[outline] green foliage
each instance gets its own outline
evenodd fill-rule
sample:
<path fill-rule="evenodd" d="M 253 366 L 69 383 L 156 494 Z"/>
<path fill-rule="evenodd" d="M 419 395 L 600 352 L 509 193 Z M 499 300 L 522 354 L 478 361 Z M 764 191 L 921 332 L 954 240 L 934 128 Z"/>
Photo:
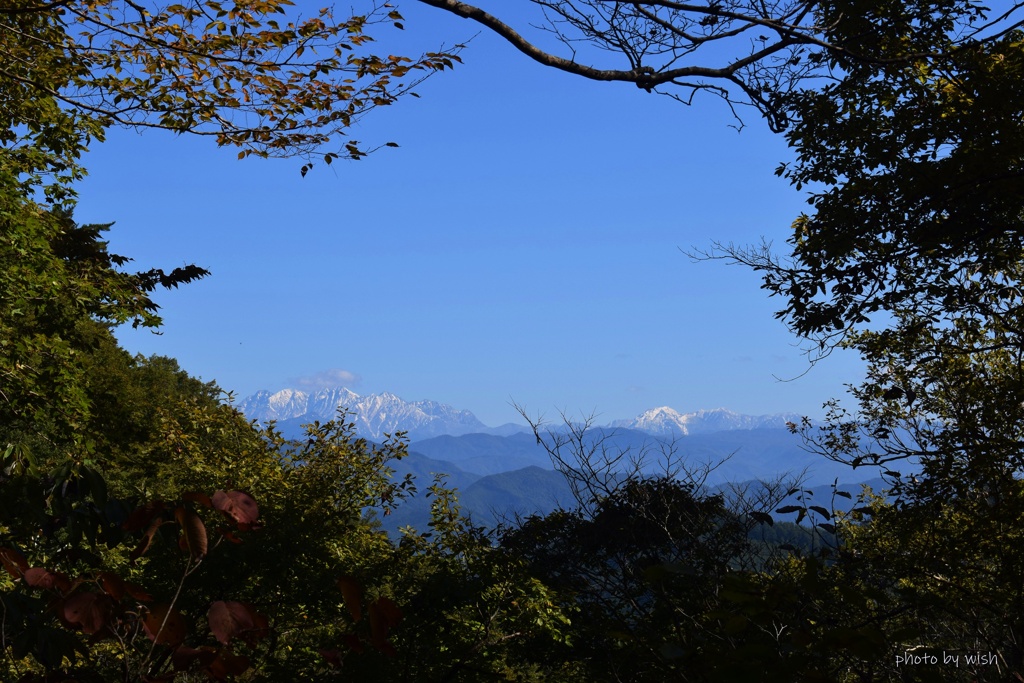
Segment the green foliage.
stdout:
<path fill-rule="evenodd" d="M 244 671 L 251 680 L 325 679 L 357 672 L 382 680 L 475 680 L 482 670 L 531 681 L 515 651 L 525 639 L 554 639 L 567 622 L 546 587 L 492 550 L 489 539 L 462 518 L 450 491 L 434 485 L 433 532 L 393 544 L 366 513 L 372 508 L 385 513 L 412 491 L 411 481 L 393 481 L 391 463 L 406 454 L 403 440 L 375 446 L 354 437 L 353 425 L 341 421 L 310 425 L 304 442 L 287 442 L 273 431 L 259 432 L 232 408 L 217 401 L 217 387 L 190 379 L 170 360 L 131 358 L 107 336 L 88 355 L 86 396 L 92 411 L 81 432 L 95 434 L 96 464 L 71 465 L 52 485 L 44 476 L 32 487 L 28 471 L 3 479 L 0 499 L 6 504 L 1 541 L 9 578 L 0 595 L 11 617 L 5 624 L 4 642 L 15 643 L 11 676 L 48 672 L 84 679 L 138 680 L 191 671 L 213 679 Z M 46 603 L 81 610 L 86 599 L 87 617 L 47 616 Z M 168 637 L 156 635 L 165 616 L 174 625 Z M 44 585 L 35 575 L 61 577 Z M 38 463 L 47 472 L 58 460 Z"/>
<path fill-rule="evenodd" d="M 76 226 L 68 213 L 86 144 L 115 122 L 215 135 L 219 143 L 242 146 L 242 155 L 308 155 L 370 108 L 389 104 L 426 73 L 452 67 L 451 53 L 386 59 L 343 52 L 368 42 L 363 29 L 378 19 L 399 23 L 396 10 L 334 24 L 327 14 L 280 27 L 269 15 L 281 12 L 281 3 L 256 3 L 221 11 L 216 3 L 174 6 L 153 15 L 135 6 L 118 16 L 111 3 L 61 4 L 2 8 L 0 102 L 5 130 L 0 157 L 0 379 L 0 432 L 4 470 L 0 474 L 0 597 L 5 617 L 0 627 L 5 679 L 138 681 L 244 677 L 251 680 L 329 679 L 359 671 L 380 679 L 474 679 L 480 670 L 520 677 L 510 646 L 518 640 L 556 630 L 564 621 L 544 587 L 489 551 L 490 542 L 460 518 L 449 491 L 434 487 L 436 540 L 415 536 L 399 548 L 388 540 L 368 513 L 372 508 L 386 515 L 414 489 L 411 480 L 393 481 L 390 463 L 406 454 L 401 439 L 376 447 L 356 438 L 345 420 L 309 426 L 303 442 L 288 442 L 273 430 L 259 431 L 221 399 L 218 387 L 191 379 L 171 359 L 133 358 L 116 345 L 109 328 L 125 322 L 152 327 L 160 323 L 149 294 L 156 286 L 173 287 L 206 274 L 192 266 L 170 272 L 124 273 L 125 258 L 108 253 L 100 235 L 108 226 Z M 50 208 L 27 198 L 41 187 Z M 352 140 L 344 154 L 357 159 L 364 153 Z M 209 25 L 203 11 L 220 12 Z"/>
<path fill-rule="evenodd" d="M 338 601 L 323 590 L 345 565 L 388 556 L 386 539 L 362 518 L 365 506 L 390 502 L 409 485 L 391 485 L 384 462 L 401 454 L 399 443 L 371 450 L 338 426 L 315 426 L 305 446 L 285 444 L 276 433 L 261 433 L 220 400 L 218 388 L 189 379 L 172 360 L 132 358 L 116 345 L 108 329 L 125 322 L 154 328 L 160 321 L 149 295 L 157 286 L 174 287 L 207 274 L 196 266 L 132 274 L 122 270 L 128 259 L 108 253 L 100 235 L 108 226 L 76 226 L 70 218 L 74 181 L 82 177 L 81 154 L 111 125 L 151 127 L 214 136 L 219 144 L 241 146 L 240 156 L 300 155 L 311 165 L 313 152 L 371 108 L 389 104 L 429 73 L 450 68 L 457 57 L 448 52 L 416 58 L 360 54 L 368 26 L 384 21 L 400 28 L 401 15 L 391 8 L 335 23 L 327 9 L 304 20 L 288 21 L 283 3 L 189 3 L 151 10 L 131 3 L 16 3 L 0 9 L 0 397 L 0 534 L 4 563 L 2 644 L 12 676 L 45 672 L 80 679 L 153 680 L 197 667 L 216 679 L 250 670 L 250 661 L 225 649 L 238 635 L 267 671 L 304 671 L 322 664 L 315 647 L 324 630 L 338 629 Z M 269 627 L 268 619 L 279 625 L 273 644 L 257 644 L 242 622 Z M 268 531 L 256 530 L 254 519 L 239 520 L 239 505 L 257 507 Z M 125 577 L 144 581 L 158 603 L 141 590 L 123 591 Z M 349 140 L 342 155 L 356 159 L 367 152 Z M 380 596 L 370 603 L 371 616 L 384 604 Z M 375 645 L 385 646 L 376 617 Z M 249 601 L 224 600 L 228 591 Z"/>
<path fill-rule="evenodd" d="M 753 549 L 753 554 L 761 560 L 755 565 L 759 568 L 768 569 L 773 561 L 780 555 L 780 551 L 805 555 L 815 555 L 824 548 L 834 548 L 838 544 L 835 536 L 822 530 L 790 522 L 775 521 L 772 525 L 760 524 L 749 531 L 748 537 Z"/>
<path fill-rule="evenodd" d="M 319 158 L 328 163 L 339 157 L 358 159 L 369 152 L 353 139 L 323 155 L 317 152 L 372 108 L 391 104 L 432 73 L 451 68 L 458 58 L 454 51 L 427 53 L 417 58 L 374 55 L 363 50 L 373 40 L 366 31 L 378 23 L 401 28 L 401 15 L 388 5 L 375 5 L 365 14 L 337 20 L 328 8 L 301 19 L 289 14 L 290 1 L 272 0 L 225 5 L 214 1 L 191 1 L 158 7 L 116 1 L 39 3 L 17 0 L 0 9 L 0 176 L 16 177 L 24 194 L 43 186 L 49 201 L 64 202 L 73 197 L 71 183 L 83 176 L 80 154 L 112 124 L 212 136 L 218 145 L 240 147 L 239 156 L 299 156 L 307 160 L 303 173 Z"/>
<path fill-rule="evenodd" d="M 873 623 L 886 634 L 886 654 L 876 665 L 879 680 L 1005 680 L 1005 671 L 1021 671 L 1021 651 L 1018 642 L 1021 626 L 1019 615 L 1022 585 L 1019 551 L 1020 494 L 1018 490 L 1000 503 L 1006 507 L 996 513 L 984 502 L 969 506 L 953 501 L 892 505 L 877 499 L 870 504 L 871 524 L 845 524 L 847 555 L 837 569 L 837 580 L 862 592 L 871 591 Z M 901 665 L 896 658 L 909 652 L 940 654 L 938 665 L 916 666 Z M 968 665 L 966 656 L 979 653 L 997 656 L 1000 664 Z M 959 656 L 959 665 L 942 660 L 941 653 Z"/>
<path fill-rule="evenodd" d="M 889 640 L 884 676 L 918 679 L 1001 680 L 997 667 L 892 667 L 898 652 L 917 647 L 920 652 L 991 653 L 1009 673 L 1024 670 L 1018 639 L 1022 628 L 1016 616 L 1024 584 L 1015 568 L 1022 461 L 1021 284 L 1021 173 L 1024 98 L 1018 85 L 1023 53 L 1020 33 L 1010 31 L 996 41 L 961 51 L 941 66 L 924 64 L 899 79 L 880 69 L 854 76 L 830 90 L 805 97 L 803 104 L 820 108 L 844 100 L 850 105 L 833 125 L 825 122 L 829 112 L 822 108 L 795 132 L 802 163 L 791 175 L 797 182 L 830 183 L 815 198 L 816 215 L 798 222 L 793 244 L 797 267 L 787 276 L 769 270 L 768 287 L 788 297 L 795 330 L 828 341 L 831 329 L 841 331 L 845 347 L 857 350 L 868 363 L 867 380 L 851 390 L 857 409 L 851 412 L 832 401 L 826 430 L 803 429 L 812 446 L 833 459 L 886 469 L 897 505 L 878 508 L 870 523 L 850 528 L 851 550 L 859 553 L 848 569 L 862 585 L 883 589 L 887 628 L 902 634 Z M 849 328 L 878 310 L 888 314 L 883 323 L 855 333 Z M 914 465 L 914 477 L 900 477 L 892 468 L 903 461 Z M 874 141 L 860 141 L 870 124 Z"/>
<path fill-rule="evenodd" d="M 967 7 L 929 27 L 893 22 L 889 42 L 872 49 L 917 56 L 912 65 L 836 63 L 845 73 L 836 83 L 791 99 L 801 119 L 788 135 L 799 156 L 796 166 L 779 170 L 798 185 L 811 185 L 813 213 L 793 223 L 791 262 L 783 264 L 764 254 L 741 254 L 739 260 L 766 272 L 765 287 L 788 301 L 781 314 L 798 334 L 815 340 L 825 353 L 836 343 L 858 352 L 867 362 L 867 379 L 851 389 L 855 410 L 832 400 L 824 429 L 805 423 L 801 429 L 810 445 L 823 455 L 859 467 L 879 467 L 890 482 L 894 505 L 877 502 L 836 525 L 845 545 L 824 574 L 830 585 L 851 587 L 835 604 L 848 622 L 868 625 L 880 635 L 869 652 L 846 651 L 834 671 L 875 680 L 1005 680 L 1024 671 L 1019 613 L 1024 584 L 1019 573 L 1020 479 L 1024 473 L 1021 356 L 1021 245 L 1024 94 L 1019 87 L 1024 43 L 1018 30 L 948 48 L 959 38 L 957 24 L 977 20 Z M 938 664 L 913 665 L 896 658 L 910 652 L 939 656 Z M 964 665 L 967 654 L 991 655 L 1000 665 Z M 855 32 L 855 22 L 836 22 L 836 31 Z M 960 656 L 960 666 L 942 661 L 943 653 Z"/>
<path fill-rule="evenodd" d="M 747 526 L 726 510 L 721 497 L 705 497 L 670 478 L 648 479 L 631 478 L 585 510 L 557 511 L 543 518 L 533 516 L 501 536 L 502 552 L 525 563 L 529 571 L 554 590 L 574 617 L 569 643 L 545 650 L 548 659 L 574 662 L 587 680 L 665 681 L 686 680 L 705 668 L 702 662 L 715 627 L 708 615 L 719 603 L 717 595 L 730 568 L 746 550 Z"/>
<path fill-rule="evenodd" d="M 874 498 L 845 516 L 811 503 L 781 509 L 820 520 L 809 546 L 800 528 L 775 523 L 763 510 L 736 511 L 671 477 L 645 479 L 612 471 L 617 459 L 566 466 L 582 508 L 529 519 L 493 538 L 462 516 L 454 491 L 434 482 L 430 529 L 390 541 L 376 522 L 417 490 L 412 479 L 395 480 L 392 464 L 406 453 L 402 435 L 378 447 L 358 438 L 345 419 L 310 426 L 298 443 L 250 424 L 209 385 L 190 378 L 170 359 L 130 357 L 112 338 L 112 326 L 160 324 L 150 293 L 206 275 L 199 267 L 131 274 L 100 238 L 107 226 L 76 226 L 69 212 L 81 153 L 112 124 L 151 126 L 212 136 L 246 154 L 309 156 L 371 107 L 391 104 L 420 75 L 452 66 L 452 54 L 381 58 L 355 55 L 375 19 L 400 24 L 394 10 L 334 23 L 326 11 L 304 21 L 274 23 L 285 3 L 189 3 L 152 11 L 106 3 L 16 4 L 0 9 L 0 532 L 0 645 L 4 679 L 135 681 L 208 679 L 476 681 L 1001 680 L 1024 673 L 1024 562 L 1020 520 L 1024 517 L 1024 395 L 1021 282 L 1024 37 L 1016 30 L 964 37 L 982 11 L 971 3 L 851 2 L 814 6 L 833 81 L 816 90 L 773 94 L 768 110 L 787 112 L 797 163 L 778 172 L 812 191 L 813 215 L 797 218 L 785 265 L 765 251 L 731 254 L 766 274 L 765 287 L 788 301 L 780 316 L 825 352 L 838 342 L 862 354 L 869 368 L 849 414 L 835 401 L 823 430 L 802 425 L 809 443 L 827 456 L 860 467 L 911 461 L 912 478 L 888 470 L 893 504 Z M 1000 666 L 909 666 L 900 653 L 993 653 Z M 365 154 L 353 140 L 343 155 Z"/>
<path fill-rule="evenodd" d="M 206 275 L 206 271 L 192 266 L 176 269 L 168 274 L 158 270 L 132 274 L 120 269 L 129 259 L 108 253 L 100 235 L 108 226 L 77 226 L 63 210 L 50 211 L 20 196 L 12 181 L 0 177 L 0 375 L 6 388 L 0 408 L 0 423 L 8 427 L 55 419 L 71 429 L 80 424 L 88 411 L 84 398 L 85 370 L 82 359 L 98 338 L 97 325 L 114 325 L 130 321 L 135 325 L 154 326 L 161 322 L 149 294 L 158 286 L 174 287 Z"/>
<path fill-rule="evenodd" d="M 810 203 L 815 211 L 794 221 L 789 262 L 780 262 L 765 252 L 743 253 L 738 259 L 765 273 L 765 289 L 788 300 L 783 315 L 797 333 L 829 345 L 855 326 L 900 310 L 914 314 L 928 324 L 999 309 L 1016 283 L 1008 273 L 1021 261 L 1021 160 L 1024 156 L 1024 92 L 1020 91 L 1024 52 L 1021 32 L 1009 31 L 996 40 L 972 42 L 951 50 L 955 20 L 948 20 L 929 32 L 914 24 L 890 37 L 906 55 L 921 54 L 911 66 L 887 63 L 871 64 L 837 61 L 845 76 L 821 89 L 802 92 L 790 99 L 797 122 L 786 135 L 798 156 L 796 164 L 778 169 L 796 185 L 814 188 Z M 847 22 L 836 22 L 836 30 L 848 31 Z M 958 22 L 974 18 L 970 12 Z"/>

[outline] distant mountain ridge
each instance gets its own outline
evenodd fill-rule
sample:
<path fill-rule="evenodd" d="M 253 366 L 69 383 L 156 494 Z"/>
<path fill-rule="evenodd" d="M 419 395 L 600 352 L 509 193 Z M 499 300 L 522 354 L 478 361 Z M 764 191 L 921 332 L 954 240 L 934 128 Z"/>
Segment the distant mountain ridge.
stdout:
<path fill-rule="evenodd" d="M 444 435 L 458 435 L 491 431 L 468 410 L 460 410 L 448 405 L 428 400 L 408 402 L 388 392 L 361 396 L 344 387 L 307 391 L 285 389 L 277 392 L 261 391 L 242 400 L 237 407 L 248 417 L 265 422 L 272 420 L 288 423 L 300 422 L 325 421 L 335 418 L 341 406 L 352 412 L 357 432 L 366 438 L 381 439 L 398 431 L 406 431 L 414 438 L 427 438 Z"/>
<path fill-rule="evenodd" d="M 566 478 L 554 468 L 550 455 L 528 427 L 510 424 L 490 429 L 468 411 L 430 400 L 408 402 L 388 392 L 361 396 L 343 386 L 313 391 L 286 389 L 277 392 L 261 391 L 242 400 L 237 407 L 253 420 L 274 421 L 286 437 L 301 438 L 300 424 L 333 419 L 340 405 L 350 410 L 359 436 L 378 442 L 397 431 L 406 431 L 411 441 L 408 456 L 394 463 L 397 478 L 412 473 L 423 490 L 436 473 L 445 473 L 448 485 L 458 489 L 460 502 L 476 523 L 491 526 L 519 515 L 546 514 L 561 505 L 572 507 L 575 501 Z M 646 474 L 658 474 L 662 445 L 672 454 L 675 464 L 696 474 L 712 492 L 731 483 L 770 480 L 787 473 L 800 479 L 804 487 L 819 494 L 812 501 L 828 504 L 829 482 L 858 482 L 878 475 L 870 468 L 857 471 L 804 450 L 800 437 L 785 430 L 786 422 L 801 422 L 801 416 L 791 413 L 755 416 L 739 414 L 723 408 L 682 413 L 664 405 L 644 412 L 631 420 L 617 420 L 605 426 L 591 425 L 583 438 L 586 446 L 597 443 L 615 453 L 650 454 Z M 407 524 L 427 530 L 431 500 L 421 494 L 406 501 L 382 522 L 391 534 Z M 574 452 L 571 446 L 561 453 L 571 461 Z M 557 440 L 542 433 L 549 447 Z"/>
<path fill-rule="evenodd" d="M 296 431 L 300 424 L 318 420 L 322 422 L 334 418 L 340 406 L 352 411 L 357 433 L 366 438 L 380 440 L 386 435 L 405 430 L 413 441 L 442 436 L 460 436 L 477 433 L 504 436 L 531 432 L 528 427 L 512 424 L 492 428 L 485 425 L 468 410 L 462 410 L 432 400 L 406 401 L 389 392 L 362 396 L 343 386 L 309 392 L 295 389 L 284 389 L 276 392 L 260 391 L 242 400 L 237 407 L 250 418 L 264 422 L 274 420 L 286 431 Z M 630 420 L 617 420 L 606 426 L 644 432 L 657 437 L 675 437 L 724 431 L 784 428 L 787 422 L 799 422 L 801 417 L 794 413 L 754 416 L 738 414 L 723 408 L 685 413 L 664 406 L 649 410 Z"/>
<path fill-rule="evenodd" d="M 779 428 L 785 428 L 788 423 L 800 423 L 802 417 L 795 413 L 786 413 L 755 416 L 738 414 L 723 408 L 704 410 L 682 414 L 667 406 L 663 406 L 646 411 L 632 420 L 616 420 L 608 426 L 642 431 L 655 436 L 678 436 L 725 431 Z"/>

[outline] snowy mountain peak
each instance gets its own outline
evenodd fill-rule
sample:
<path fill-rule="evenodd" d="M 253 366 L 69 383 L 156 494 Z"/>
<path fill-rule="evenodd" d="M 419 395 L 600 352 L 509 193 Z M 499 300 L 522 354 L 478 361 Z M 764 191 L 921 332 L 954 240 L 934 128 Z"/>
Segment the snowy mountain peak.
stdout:
<path fill-rule="evenodd" d="M 350 404 L 358 400 L 358 395 L 344 388 L 318 390 L 312 394 L 300 390 L 284 389 L 273 393 L 264 390 L 244 399 L 239 405 L 239 409 L 252 418 L 265 421 L 290 419 L 313 413 L 323 413 L 323 417 L 315 419 L 329 419 L 334 417 L 338 407 Z"/>
<path fill-rule="evenodd" d="M 698 411 L 682 414 L 667 406 L 647 410 L 632 420 L 619 420 L 611 423 L 610 427 L 618 427 L 638 430 L 661 436 L 684 436 L 693 434 L 735 430 L 746 430 L 764 428 L 784 428 L 787 421 L 799 421 L 799 416 L 791 413 L 758 416 L 742 415 L 724 408 Z"/>
<path fill-rule="evenodd" d="M 251 419 L 301 422 L 324 421 L 335 418 L 340 407 L 351 412 L 358 434 L 371 439 L 382 439 L 385 435 L 401 431 L 409 432 L 411 438 L 427 438 L 446 434 L 457 435 L 486 431 L 487 427 L 470 412 L 432 401 L 408 402 L 389 392 L 361 396 L 344 387 L 317 390 L 311 394 L 298 390 L 286 389 L 273 393 L 261 391 L 241 401 L 238 408 Z"/>
<path fill-rule="evenodd" d="M 687 417 L 667 406 L 663 406 L 648 410 L 641 414 L 637 419 L 651 421 L 685 421 Z"/>
<path fill-rule="evenodd" d="M 359 436 L 380 441 L 386 435 L 404 430 L 413 441 L 444 435 L 459 436 L 472 433 L 484 433 L 508 435 L 521 431 L 528 432 L 529 428 L 510 425 L 492 429 L 483 424 L 470 412 L 431 400 L 407 401 L 390 392 L 361 396 L 343 386 L 308 392 L 296 389 L 283 389 L 276 392 L 260 391 L 242 400 L 238 406 L 251 420 L 287 422 L 292 431 L 296 431 L 299 424 L 334 419 L 340 407 L 350 412 Z M 792 413 L 755 416 L 738 414 L 724 408 L 681 413 L 668 406 L 661 406 L 645 411 L 632 420 L 616 420 L 607 427 L 631 429 L 669 438 L 705 433 L 766 428 L 784 428 L 787 422 L 800 422 L 800 416 Z"/>

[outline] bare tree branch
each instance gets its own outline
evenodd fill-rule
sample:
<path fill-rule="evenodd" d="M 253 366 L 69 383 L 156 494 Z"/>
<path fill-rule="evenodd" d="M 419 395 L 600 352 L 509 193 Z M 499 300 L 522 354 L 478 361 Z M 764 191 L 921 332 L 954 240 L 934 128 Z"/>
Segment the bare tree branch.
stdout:
<path fill-rule="evenodd" d="M 830 13 L 831 8 L 815 0 L 709 0 L 705 4 L 664 0 L 626 1 L 614 0 L 525 0 L 520 4 L 537 6 L 544 21 L 532 28 L 551 34 L 570 51 L 566 57 L 555 54 L 482 7 L 455 0 L 418 0 L 423 3 L 479 23 L 540 64 L 592 80 L 633 83 L 645 91 L 663 93 L 688 104 L 696 92 L 705 91 L 723 98 L 732 108 L 737 104 L 753 106 L 766 118 L 770 128 L 779 132 L 789 125 L 783 104 L 785 97 L 811 78 L 833 78 L 839 62 L 898 65 L 941 60 L 970 41 L 992 40 L 1022 22 L 1015 17 L 1021 8 L 1020 1 L 987 25 L 984 35 L 965 26 L 959 37 L 952 37 L 948 53 L 908 45 L 897 51 L 874 36 L 883 29 L 872 22 L 846 33 L 837 30 L 842 22 Z M 972 15 L 976 6 L 966 3 L 953 7 L 902 10 L 901 21 L 938 26 L 948 19 L 954 23 Z M 628 68 L 605 66 L 597 54 L 590 55 L 584 48 L 620 55 Z"/>

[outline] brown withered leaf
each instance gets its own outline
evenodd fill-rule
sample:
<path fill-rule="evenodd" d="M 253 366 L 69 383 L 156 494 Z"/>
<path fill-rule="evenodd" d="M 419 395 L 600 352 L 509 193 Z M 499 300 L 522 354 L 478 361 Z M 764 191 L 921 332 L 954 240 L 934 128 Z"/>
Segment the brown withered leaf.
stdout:
<path fill-rule="evenodd" d="M 403 619 L 403 615 L 397 604 L 389 598 L 385 597 L 379 597 L 371 606 L 371 610 L 376 612 L 383 622 L 387 624 L 389 628 L 398 625 Z"/>
<path fill-rule="evenodd" d="M 131 582 L 125 582 L 125 592 L 130 596 L 140 602 L 150 602 L 155 598 L 139 586 Z"/>
<path fill-rule="evenodd" d="M 127 595 L 141 602 L 148 602 L 153 600 L 152 596 L 145 591 L 138 585 L 126 581 L 118 575 L 112 572 L 105 571 L 97 573 L 97 580 L 105 593 L 111 597 L 116 601 L 121 601 L 125 595 Z"/>
<path fill-rule="evenodd" d="M 363 642 L 356 634 L 345 634 L 341 636 L 341 641 L 350 649 L 357 654 L 363 653 L 365 649 Z"/>
<path fill-rule="evenodd" d="M 144 629 L 148 637 L 156 643 L 174 646 L 183 642 L 187 634 L 187 626 L 184 618 L 178 611 L 173 609 L 168 604 L 160 604 L 152 607 L 147 613 L 143 623 Z"/>
<path fill-rule="evenodd" d="M 241 544 L 243 541 L 228 528 L 227 527 L 223 527 L 218 530 L 222 537 L 226 540 L 233 544 Z"/>
<path fill-rule="evenodd" d="M 206 530 L 202 521 L 196 513 L 184 507 L 178 507 L 175 511 L 175 517 L 181 527 L 184 540 L 188 551 L 193 558 L 200 559 L 207 555 L 208 543 Z"/>
<path fill-rule="evenodd" d="M 346 605 L 355 623 L 360 622 L 362 615 L 362 590 L 360 584 L 354 577 L 345 575 L 339 578 L 337 584 L 342 593 Z"/>
<path fill-rule="evenodd" d="M 16 579 L 22 577 L 29 568 L 27 561 L 19 551 L 11 548 L 4 547 L 0 549 L 0 563 L 10 576 Z"/>

